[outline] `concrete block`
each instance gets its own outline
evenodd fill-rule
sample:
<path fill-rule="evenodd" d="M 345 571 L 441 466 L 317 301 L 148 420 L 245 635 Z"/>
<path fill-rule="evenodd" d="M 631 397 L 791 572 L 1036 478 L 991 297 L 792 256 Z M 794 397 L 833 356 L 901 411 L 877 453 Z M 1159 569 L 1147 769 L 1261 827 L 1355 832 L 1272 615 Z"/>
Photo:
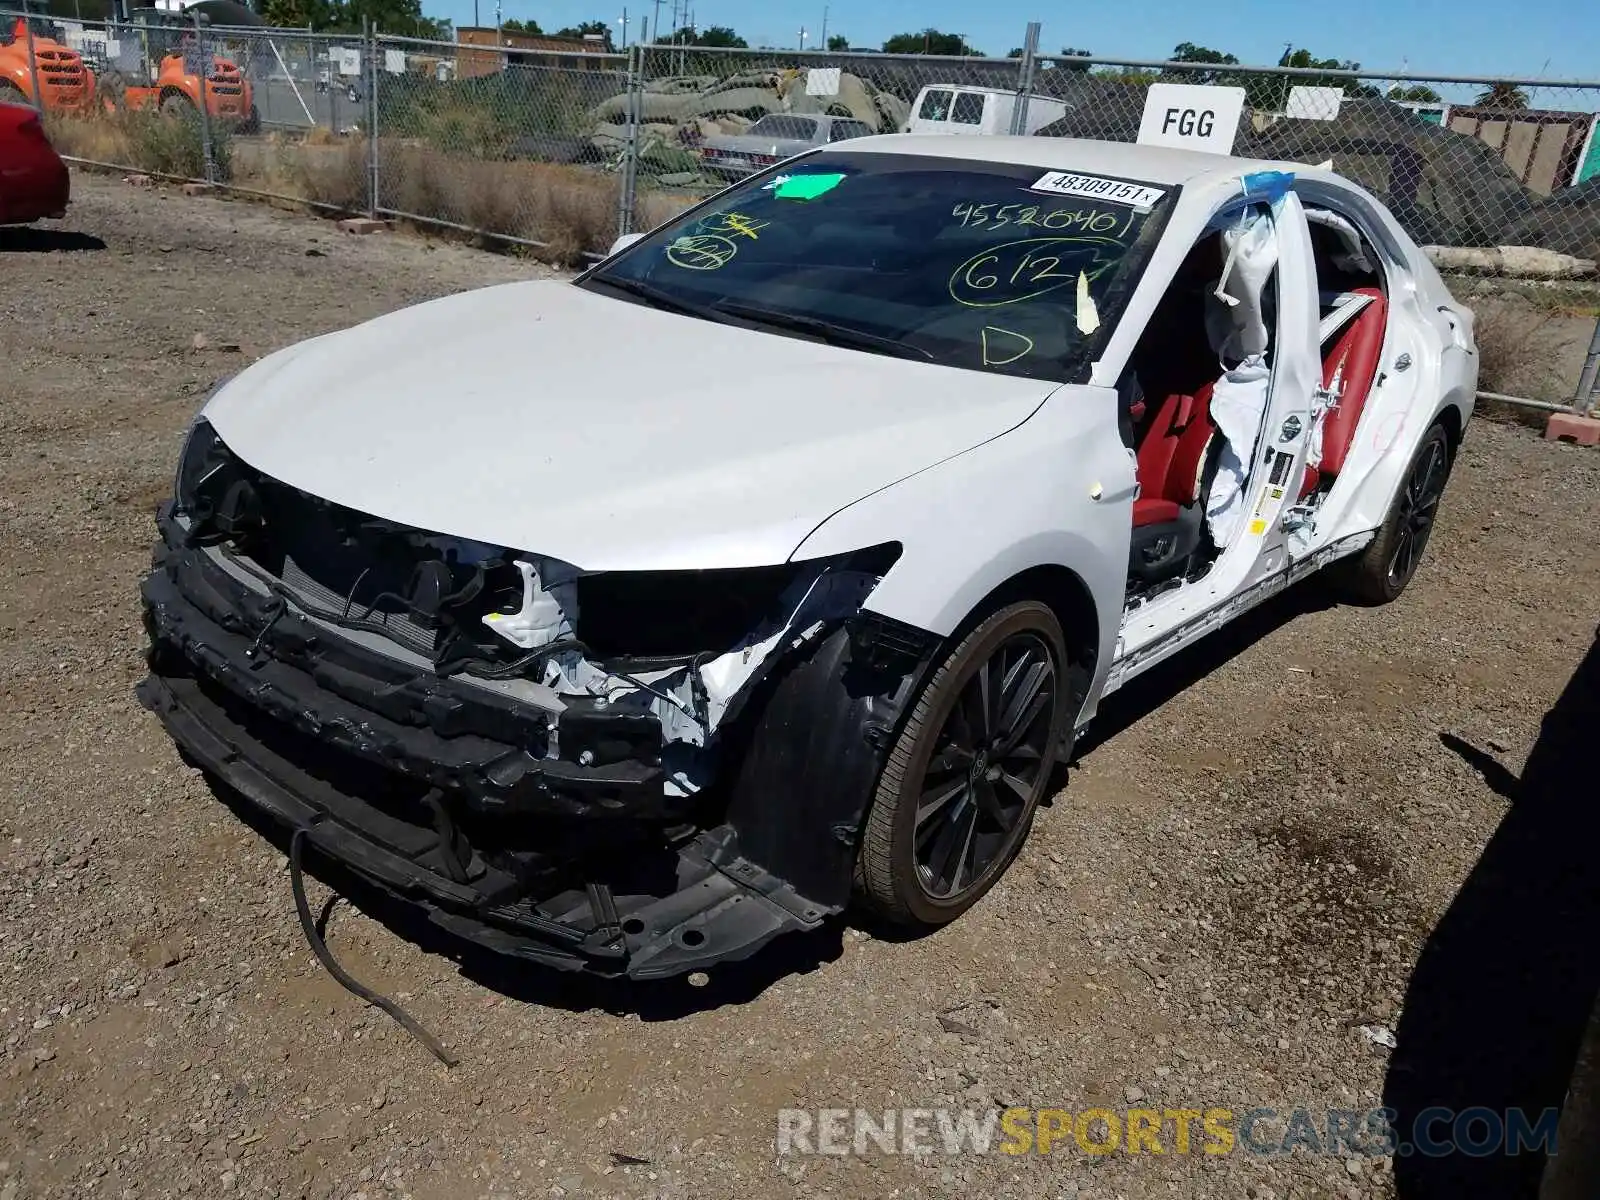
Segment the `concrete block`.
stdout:
<path fill-rule="evenodd" d="M 366 218 L 348 218 L 338 222 L 338 228 L 347 233 L 364 235 L 388 230 L 388 222 Z"/>
<path fill-rule="evenodd" d="M 1552 413 L 1548 420 L 1545 435 L 1546 439 L 1570 441 L 1585 445 L 1600 445 L 1600 418 L 1588 417 L 1567 413 Z"/>

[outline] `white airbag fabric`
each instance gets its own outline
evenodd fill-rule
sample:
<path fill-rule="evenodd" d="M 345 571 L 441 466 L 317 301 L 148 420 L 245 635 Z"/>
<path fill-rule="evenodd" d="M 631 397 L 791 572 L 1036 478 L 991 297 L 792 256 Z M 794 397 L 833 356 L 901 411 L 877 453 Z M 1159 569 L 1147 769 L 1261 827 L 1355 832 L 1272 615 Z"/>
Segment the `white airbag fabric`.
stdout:
<path fill-rule="evenodd" d="M 1207 308 L 1207 333 L 1225 370 L 1212 391 L 1211 414 L 1226 442 L 1208 494 L 1206 508 L 1212 539 L 1219 549 L 1231 544 L 1244 520 L 1245 494 L 1261 425 L 1267 409 L 1270 373 L 1266 357 L 1270 339 L 1263 302 L 1266 285 L 1278 260 L 1278 246 L 1271 216 L 1259 208 L 1244 213 L 1222 233 L 1227 256 L 1223 277 Z"/>
<path fill-rule="evenodd" d="M 1308 222 L 1330 228 L 1340 236 L 1341 248 L 1330 255 L 1332 263 L 1338 270 L 1350 273 L 1376 274 L 1376 270 L 1367 254 L 1360 234 L 1354 225 L 1341 215 L 1330 210 L 1307 207 L 1302 210 Z"/>
<path fill-rule="evenodd" d="M 1262 417 L 1266 409 L 1270 371 L 1263 356 L 1256 356 L 1224 374 L 1215 384 L 1210 407 L 1211 416 L 1226 440 L 1207 500 L 1206 510 L 1213 541 L 1220 548 L 1231 544 L 1242 523 L 1245 509 L 1244 489 L 1248 479 L 1248 466 L 1253 460 Z"/>
<path fill-rule="evenodd" d="M 1270 341 L 1262 305 L 1265 286 L 1278 260 L 1278 247 L 1271 218 L 1265 211 L 1257 210 L 1242 214 L 1238 222 L 1223 230 L 1225 261 L 1223 277 L 1208 304 L 1207 333 L 1212 345 L 1225 366 L 1266 352 Z"/>

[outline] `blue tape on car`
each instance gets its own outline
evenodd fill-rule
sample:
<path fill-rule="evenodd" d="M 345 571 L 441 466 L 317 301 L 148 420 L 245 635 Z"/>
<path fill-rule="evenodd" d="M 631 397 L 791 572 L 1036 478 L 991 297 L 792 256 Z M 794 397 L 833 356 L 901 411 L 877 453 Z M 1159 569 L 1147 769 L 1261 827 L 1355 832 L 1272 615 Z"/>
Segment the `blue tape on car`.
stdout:
<path fill-rule="evenodd" d="M 1243 189 L 1246 196 L 1256 199 L 1264 199 L 1274 205 L 1292 189 L 1295 177 L 1292 172 L 1272 171 L 1265 171 L 1246 174 L 1242 178 Z"/>

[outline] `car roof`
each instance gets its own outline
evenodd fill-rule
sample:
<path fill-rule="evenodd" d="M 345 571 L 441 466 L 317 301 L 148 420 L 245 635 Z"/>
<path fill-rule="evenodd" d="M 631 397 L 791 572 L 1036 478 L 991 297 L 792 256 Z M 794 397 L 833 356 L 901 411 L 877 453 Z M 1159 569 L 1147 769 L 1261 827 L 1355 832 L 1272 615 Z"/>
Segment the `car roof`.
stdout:
<path fill-rule="evenodd" d="M 855 139 L 830 148 L 835 153 L 872 153 L 914 155 L 1035 166 L 1043 170 L 1066 170 L 1117 177 L 1155 184 L 1174 185 L 1198 182 L 1204 178 L 1237 179 L 1241 174 L 1277 169 L 1307 173 L 1308 165 L 1225 156 L 1206 152 L 1127 143 L 1038 136 L 984 136 L 941 134 L 894 134 Z"/>

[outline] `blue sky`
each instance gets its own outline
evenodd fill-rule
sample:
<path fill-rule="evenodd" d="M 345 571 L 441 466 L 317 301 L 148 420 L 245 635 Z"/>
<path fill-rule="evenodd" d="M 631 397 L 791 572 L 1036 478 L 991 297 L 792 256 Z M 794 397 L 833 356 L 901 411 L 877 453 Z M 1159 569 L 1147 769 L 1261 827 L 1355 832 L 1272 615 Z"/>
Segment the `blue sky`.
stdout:
<path fill-rule="evenodd" d="M 1150 0 L 1090 5 L 1041 4 L 1038 0 L 844 0 L 829 5 L 828 32 L 845 34 L 856 45 L 876 47 L 894 33 L 928 27 L 962 33 L 983 52 L 1001 55 L 1020 43 L 1028 20 L 1043 21 L 1041 49 L 1055 51 L 1066 45 L 1086 47 L 1102 55 L 1159 59 L 1185 39 L 1231 52 L 1247 63 L 1275 63 L 1289 40 L 1321 57 L 1351 58 L 1370 68 L 1398 69 L 1403 62 L 1421 73 L 1600 78 L 1600 5 L 1591 0 L 1341 0 L 1319 3 L 1261 0 L 1205 5 L 1189 0 Z M 754 44 L 794 46 L 802 24 L 814 39 L 822 25 L 824 0 L 692 0 L 698 26 L 729 25 Z M 501 0 L 504 18 L 535 19 L 548 30 L 591 19 L 618 20 L 623 0 Z M 425 13 L 467 25 L 473 21 L 473 0 L 424 0 Z M 653 14 L 653 2 L 629 0 L 630 38 L 637 37 L 639 16 Z M 494 0 L 478 0 L 480 20 L 487 25 L 494 20 Z M 663 0 L 660 19 L 667 26 L 671 0 Z"/>

